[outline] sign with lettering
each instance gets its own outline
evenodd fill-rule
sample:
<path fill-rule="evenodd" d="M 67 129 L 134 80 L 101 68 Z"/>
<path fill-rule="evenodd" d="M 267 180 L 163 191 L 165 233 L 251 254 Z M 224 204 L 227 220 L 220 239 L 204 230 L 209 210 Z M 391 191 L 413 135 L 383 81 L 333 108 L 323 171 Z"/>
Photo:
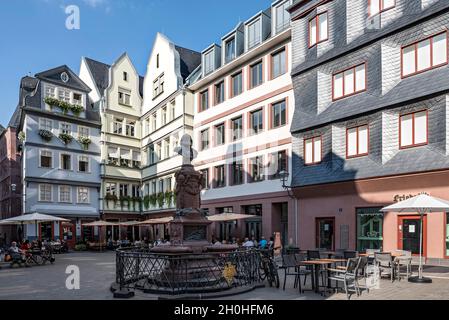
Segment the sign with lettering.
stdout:
<path fill-rule="evenodd" d="M 399 202 L 404 201 L 417 196 L 423 194 L 430 196 L 430 194 L 425 192 L 423 192 L 418 194 L 412 195 L 413 194 L 405 195 L 395 195 L 394 197 L 394 201 L 395 203 Z"/>

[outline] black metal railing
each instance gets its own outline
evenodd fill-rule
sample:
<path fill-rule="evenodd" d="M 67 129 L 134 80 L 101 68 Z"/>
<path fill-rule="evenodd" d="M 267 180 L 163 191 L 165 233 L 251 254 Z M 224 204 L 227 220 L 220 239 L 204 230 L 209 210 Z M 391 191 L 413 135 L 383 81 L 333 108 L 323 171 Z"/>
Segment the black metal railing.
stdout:
<path fill-rule="evenodd" d="M 245 250 L 222 253 L 182 254 L 170 254 L 152 253 L 147 250 L 125 249 L 119 249 L 116 253 L 116 281 L 118 289 L 141 290 L 148 293 L 172 295 L 219 292 L 234 288 L 258 286 L 262 282 L 260 273 L 261 255 L 257 250 Z"/>

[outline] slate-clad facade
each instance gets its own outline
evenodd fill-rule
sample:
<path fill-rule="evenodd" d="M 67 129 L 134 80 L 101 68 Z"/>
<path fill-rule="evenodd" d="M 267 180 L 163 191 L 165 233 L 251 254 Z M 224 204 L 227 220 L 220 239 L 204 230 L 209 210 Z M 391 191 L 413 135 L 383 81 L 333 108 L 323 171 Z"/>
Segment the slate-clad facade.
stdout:
<path fill-rule="evenodd" d="M 89 234 L 82 234 L 82 223 L 92 221 L 99 218 L 99 193 L 100 133 L 101 125 L 98 111 L 90 102 L 88 95 L 90 88 L 71 70 L 66 65 L 37 74 L 33 77 L 25 77 L 21 80 L 18 110 L 20 119 L 18 129 L 21 135 L 22 147 L 23 210 L 24 214 L 37 212 L 70 219 L 70 223 L 41 224 L 37 235 L 34 224 L 27 226 L 25 235 L 29 240 L 40 236 L 44 239 L 65 239 L 72 247 L 77 240 L 93 237 Z"/>
<path fill-rule="evenodd" d="M 380 1 L 387 8 L 379 13 L 367 0 L 335 0 L 331 1 L 298 1 L 291 6 L 293 55 L 292 75 L 296 105 L 291 131 L 293 136 L 293 186 L 300 203 L 300 248 L 324 247 L 330 249 L 354 249 L 381 248 L 385 250 L 407 249 L 416 252 L 419 247 L 416 243 L 419 225 L 416 216 L 389 214 L 383 215 L 378 212 L 379 208 L 398 200 L 423 192 L 439 197 L 449 198 L 449 191 L 445 187 L 449 165 L 449 133 L 447 125 L 449 118 L 448 46 L 449 4 L 445 1 L 410 0 Z M 427 257 L 441 259 L 449 256 L 447 215 L 443 213 L 426 216 L 424 228 L 425 238 L 424 251 Z M 327 39 L 310 47 L 310 21 L 322 14 L 327 16 Z"/>

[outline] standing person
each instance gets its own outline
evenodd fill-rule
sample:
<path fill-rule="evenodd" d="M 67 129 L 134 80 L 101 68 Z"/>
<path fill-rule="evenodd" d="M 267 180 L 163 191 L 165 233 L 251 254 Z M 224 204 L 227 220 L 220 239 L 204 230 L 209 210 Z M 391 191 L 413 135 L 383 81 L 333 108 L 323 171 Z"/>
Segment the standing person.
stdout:
<path fill-rule="evenodd" d="M 259 244 L 260 248 L 262 249 L 266 249 L 268 244 L 268 243 L 264 236 L 262 236 L 260 241 Z"/>
<path fill-rule="evenodd" d="M 268 243 L 268 249 L 273 249 L 274 247 L 274 238 L 272 237 L 270 237 L 270 239 Z"/>
<path fill-rule="evenodd" d="M 253 236 L 251 240 L 253 243 L 255 248 L 258 248 L 259 244 L 255 237 Z"/>

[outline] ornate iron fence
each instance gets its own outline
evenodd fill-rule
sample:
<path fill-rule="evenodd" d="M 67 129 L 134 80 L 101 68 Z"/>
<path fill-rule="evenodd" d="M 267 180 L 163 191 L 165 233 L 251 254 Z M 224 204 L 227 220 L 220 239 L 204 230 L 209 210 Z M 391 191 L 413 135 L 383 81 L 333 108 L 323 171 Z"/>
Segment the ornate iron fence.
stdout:
<path fill-rule="evenodd" d="M 261 262 L 261 257 L 259 252 L 255 250 L 248 250 L 223 253 L 183 254 L 168 254 L 152 253 L 148 251 L 132 250 L 117 250 L 116 255 L 116 281 L 118 289 L 141 290 L 147 293 L 173 295 L 219 292 L 241 287 L 255 287 L 261 284 L 260 266 Z"/>

